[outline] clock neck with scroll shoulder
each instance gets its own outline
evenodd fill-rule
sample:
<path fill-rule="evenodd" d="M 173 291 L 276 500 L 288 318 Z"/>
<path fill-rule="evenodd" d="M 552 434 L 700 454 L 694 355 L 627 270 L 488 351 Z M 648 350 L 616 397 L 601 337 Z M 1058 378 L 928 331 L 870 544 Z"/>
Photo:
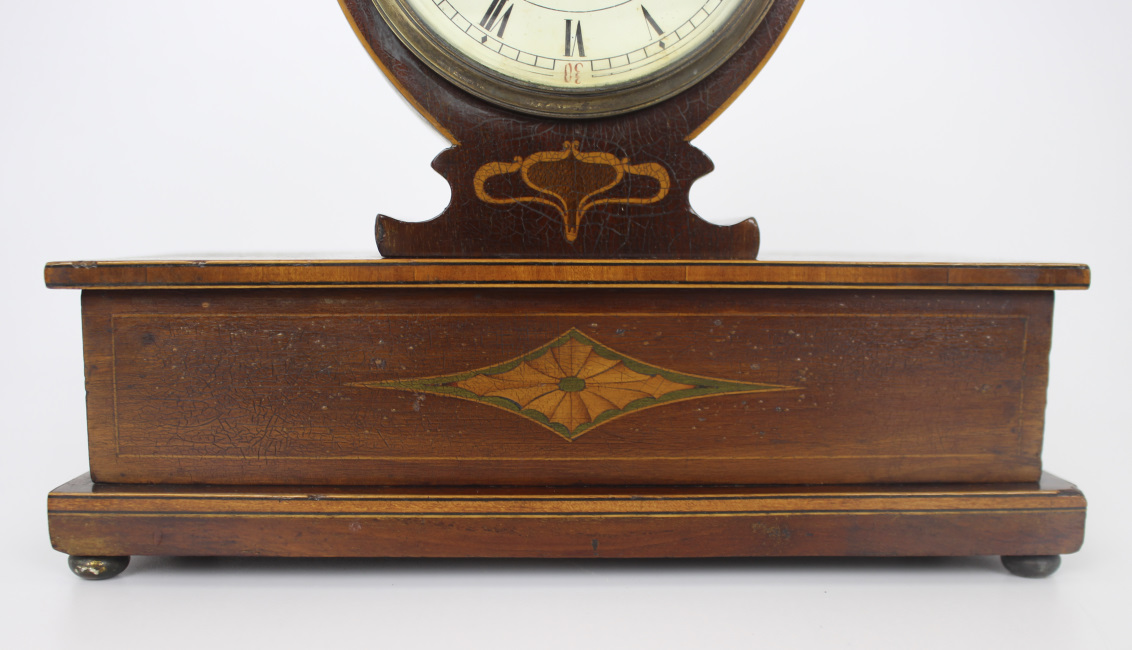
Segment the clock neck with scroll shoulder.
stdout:
<path fill-rule="evenodd" d="M 538 117 L 505 109 L 477 98 L 449 83 L 410 52 L 389 29 L 371 0 L 339 0 L 362 43 L 398 89 L 453 145 L 434 160 L 433 167 L 451 184 L 451 203 L 439 216 L 427 222 L 410 223 L 379 215 L 377 222 L 377 244 L 382 256 L 405 258 L 706 259 L 755 260 L 760 237 L 755 220 L 750 218 L 731 226 L 718 226 L 700 219 L 691 208 L 688 196 L 692 183 L 713 169 L 711 161 L 690 142 L 745 88 L 769 58 L 790 25 L 803 0 L 775 0 L 764 20 L 734 55 L 696 85 L 656 105 L 617 116 L 593 119 L 562 119 Z"/>

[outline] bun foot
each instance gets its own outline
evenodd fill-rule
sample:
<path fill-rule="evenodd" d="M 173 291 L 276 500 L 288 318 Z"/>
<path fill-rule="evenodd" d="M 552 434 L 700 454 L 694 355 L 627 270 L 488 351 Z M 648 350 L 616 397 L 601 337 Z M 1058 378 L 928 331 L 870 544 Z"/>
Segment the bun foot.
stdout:
<path fill-rule="evenodd" d="M 115 577 L 128 567 L 130 560 L 130 556 L 115 556 L 101 557 L 79 556 L 68 556 L 68 564 L 73 573 L 79 577 L 88 580 L 103 580 Z"/>
<path fill-rule="evenodd" d="M 1002 556 L 1001 559 L 1004 566 L 1008 571 L 1017 576 L 1029 578 L 1039 578 L 1046 577 L 1057 571 L 1061 563 L 1060 555 L 1038 555 L 1036 556 Z"/>

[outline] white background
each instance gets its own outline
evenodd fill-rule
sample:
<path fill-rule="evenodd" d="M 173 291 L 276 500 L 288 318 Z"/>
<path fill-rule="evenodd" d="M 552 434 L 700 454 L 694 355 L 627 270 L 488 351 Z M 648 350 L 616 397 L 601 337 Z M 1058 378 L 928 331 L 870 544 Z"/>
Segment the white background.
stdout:
<path fill-rule="evenodd" d="M 830 259 L 1084 262 L 1093 265 L 1093 289 L 1058 294 L 1044 459 L 1047 468 L 1079 484 L 1091 500 L 1086 546 L 1048 580 L 1009 577 L 993 559 L 644 562 L 163 560 L 139 558 L 122 578 L 100 584 L 79 581 L 47 542 L 45 493 L 86 469 L 78 292 L 45 290 L 41 278 L 45 261 L 181 254 L 193 257 L 257 252 L 374 255 L 371 220 L 378 211 L 404 218 L 431 218 L 447 204 L 447 186 L 427 165 L 445 145 L 381 77 L 332 0 L 0 1 L 0 241 L 3 247 L 3 391 L 1 636 L 9 648 L 204 647 L 623 647 L 1131 648 L 1127 634 L 1130 512 L 1127 503 L 1129 368 L 1128 250 L 1132 207 L 1132 4 L 1124 0 L 810 0 L 774 59 L 739 101 L 697 141 L 719 170 L 696 185 L 692 200 L 701 214 L 721 222 L 755 215 L 763 229 L 763 259 Z"/>

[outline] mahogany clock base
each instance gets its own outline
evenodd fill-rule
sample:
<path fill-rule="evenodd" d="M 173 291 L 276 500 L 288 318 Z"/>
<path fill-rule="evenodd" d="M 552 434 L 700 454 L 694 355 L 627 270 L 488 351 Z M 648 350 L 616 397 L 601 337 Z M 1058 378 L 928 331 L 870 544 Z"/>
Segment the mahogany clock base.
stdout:
<path fill-rule="evenodd" d="M 1047 574 L 1056 566 L 1048 557 L 1076 551 L 1082 542 L 1086 502 L 1073 486 L 1040 473 L 1054 290 L 1086 288 L 1089 269 L 1075 265 L 974 265 L 652 261 L 233 260 L 210 262 L 74 262 L 48 265 L 49 286 L 81 288 L 91 476 L 63 486 L 48 497 L 52 541 L 83 577 L 105 578 L 123 569 L 128 555 L 344 557 L 478 557 L 1007 556 L 1006 567 L 1025 576 Z"/>
<path fill-rule="evenodd" d="M 420 488 L 195 486 L 98 484 L 85 474 L 49 493 L 49 526 L 53 548 L 73 556 L 70 564 L 82 577 L 109 578 L 124 569 L 130 555 L 323 557 L 660 558 L 791 556 L 949 556 L 1002 555 L 1005 566 L 1018 575 L 1045 576 L 1057 569 L 1057 555 L 1078 551 L 1083 539 L 1086 502 L 1075 486 L 1046 473 L 1038 484 L 998 484 L 617 488 Z M 94 561 L 103 568 L 81 572 Z"/>

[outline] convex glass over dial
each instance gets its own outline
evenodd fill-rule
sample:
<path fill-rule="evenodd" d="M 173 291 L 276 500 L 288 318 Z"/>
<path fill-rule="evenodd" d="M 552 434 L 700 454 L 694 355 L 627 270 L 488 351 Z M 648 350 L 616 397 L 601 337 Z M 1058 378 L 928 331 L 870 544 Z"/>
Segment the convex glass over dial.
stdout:
<path fill-rule="evenodd" d="M 765 15 L 773 0 L 372 0 L 398 37 L 434 70 L 471 93 L 506 107 L 538 115 L 562 117 L 597 117 L 636 110 L 678 94 L 715 70 L 748 39 Z"/>

